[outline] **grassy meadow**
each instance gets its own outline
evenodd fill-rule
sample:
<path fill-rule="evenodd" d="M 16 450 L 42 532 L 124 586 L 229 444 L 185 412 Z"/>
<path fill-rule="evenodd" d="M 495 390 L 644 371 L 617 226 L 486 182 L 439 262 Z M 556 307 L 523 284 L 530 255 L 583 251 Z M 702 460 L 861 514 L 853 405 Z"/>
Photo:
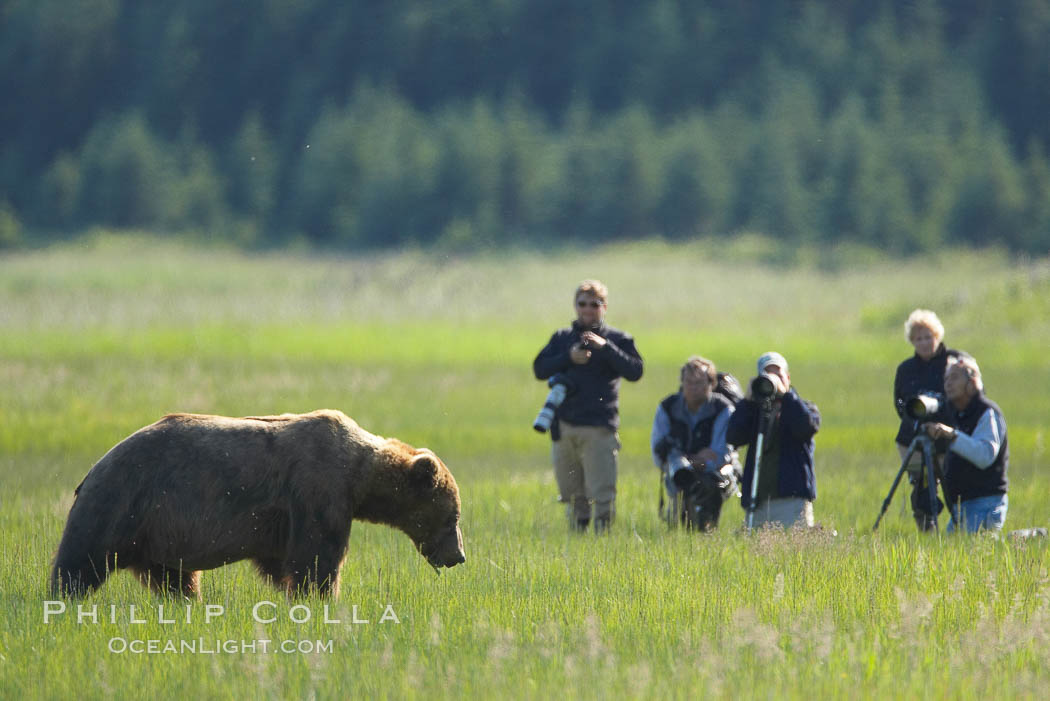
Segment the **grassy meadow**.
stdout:
<path fill-rule="evenodd" d="M 348 257 L 288 253 L 250 255 L 139 236 L 96 235 L 70 245 L 0 257 L 0 696 L 7 698 L 197 697 L 378 698 L 484 697 L 563 698 L 1041 698 L 1050 684 L 1050 558 L 1047 539 L 918 536 L 905 509 L 906 489 L 899 491 L 876 536 L 870 530 L 898 467 L 891 382 L 896 364 L 910 354 L 901 324 L 916 305 L 936 309 L 947 327 L 947 342 L 978 357 L 988 393 L 1006 412 L 1011 447 L 1009 529 L 1050 524 L 1047 431 L 1050 420 L 1050 262 L 1010 260 L 996 251 L 957 252 L 902 263 L 863 250 L 783 251 L 762 239 L 743 237 L 734 244 L 650 242 L 589 250 L 468 256 L 420 251 Z M 77 618 L 75 602 L 45 622 L 48 572 L 77 483 L 104 451 L 133 431 L 171 411 L 243 415 L 341 409 L 371 431 L 435 450 L 461 485 L 467 564 L 435 576 L 404 535 L 383 527 L 355 523 L 338 601 L 285 601 L 242 563 L 204 573 L 202 601 L 189 604 L 156 598 L 123 572 L 81 604 L 98 619 Z M 817 442 L 818 532 L 738 532 L 744 512 L 730 502 L 715 534 L 669 533 L 657 518 L 657 472 L 647 452 L 655 404 L 677 386 L 677 370 L 688 354 L 701 353 L 746 382 L 761 351 L 783 351 L 799 391 L 823 411 Z M 570 535 L 556 498 L 547 439 L 529 428 L 547 388 L 532 378 L 531 361 L 553 330 L 572 319 L 572 290 L 583 277 L 598 277 L 610 286 L 609 323 L 632 332 L 647 365 L 642 381 L 622 387 L 622 439 L 617 523 L 608 537 Z M 162 652 L 167 642 L 196 644 L 195 652 Z"/>

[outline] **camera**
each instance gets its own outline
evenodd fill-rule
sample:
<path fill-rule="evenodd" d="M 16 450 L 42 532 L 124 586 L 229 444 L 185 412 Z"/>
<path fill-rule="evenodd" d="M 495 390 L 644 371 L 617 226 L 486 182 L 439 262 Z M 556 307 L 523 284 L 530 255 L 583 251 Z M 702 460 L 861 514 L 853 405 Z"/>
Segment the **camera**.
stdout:
<path fill-rule="evenodd" d="M 702 469 L 696 469 L 683 457 L 684 464 L 675 465 L 670 459 L 668 463 L 668 471 L 676 487 L 683 492 L 695 491 L 699 489 L 715 488 L 721 490 L 725 489 L 735 482 L 732 463 L 725 465 L 718 472 Z M 672 460 L 676 457 L 672 454 Z"/>
<path fill-rule="evenodd" d="M 942 394 L 930 392 L 921 392 L 904 400 L 903 405 L 904 412 L 907 417 L 913 420 L 922 422 L 933 420 L 944 405 L 944 397 Z"/>
<path fill-rule="evenodd" d="M 557 408 L 564 402 L 565 398 L 575 390 L 575 385 L 565 374 L 556 374 L 547 381 L 550 389 L 544 404 L 533 423 L 533 427 L 537 432 L 544 433 L 550 430 L 553 421 L 555 417 Z"/>
<path fill-rule="evenodd" d="M 667 457 L 667 474 L 678 488 L 684 490 L 695 481 L 695 473 L 690 461 L 682 452 L 677 449 L 671 449 Z"/>
<path fill-rule="evenodd" d="M 673 482 L 683 495 L 683 504 L 684 520 L 687 527 L 699 530 L 708 530 L 717 526 L 722 504 L 737 491 L 738 477 L 733 464 L 727 464 L 716 472 L 702 469 L 698 470 L 690 466 L 676 470 L 672 476 Z"/>
<path fill-rule="evenodd" d="M 774 398 L 777 392 L 776 385 L 768 374 L 760 374 L 752 380 L 750 389 L 752 398 L 758 401 L 765 401 Z"/>

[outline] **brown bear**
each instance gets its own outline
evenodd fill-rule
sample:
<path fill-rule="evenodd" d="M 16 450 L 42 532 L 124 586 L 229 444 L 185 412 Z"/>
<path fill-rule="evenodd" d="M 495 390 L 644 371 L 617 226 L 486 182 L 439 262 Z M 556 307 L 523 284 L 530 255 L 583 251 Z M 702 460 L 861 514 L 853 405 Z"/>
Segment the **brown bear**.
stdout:
<path fill-rule="evenodd" d="M 94 465 L 77 489 L 52 569 L 51 588 L 54 595 L 81 596 L 98 587 L 115 569 L 130 568 L 148 585 L 161 592 L 198 597 L 200 571 L 251 558 L 262 575 L 294 595 L 313 591 L 337 595 L 339 570 L 346 551 L 352 518 L 389 525 L 404 531 L 435 570 L 464 562 L 458 488 L 450 471 L 434 453 L 369 433 L 340 411 L 320 410 L 308 414 L 239 418 L 175 413 L 143 428 L 116 445 Z"/>

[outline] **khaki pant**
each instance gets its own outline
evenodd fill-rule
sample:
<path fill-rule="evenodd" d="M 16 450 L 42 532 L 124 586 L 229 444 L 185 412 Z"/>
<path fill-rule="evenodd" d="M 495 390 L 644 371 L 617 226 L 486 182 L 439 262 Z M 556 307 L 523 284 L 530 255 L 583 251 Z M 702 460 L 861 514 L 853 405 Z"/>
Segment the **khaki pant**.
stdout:
<path fill-rule="evenodd" d="M 786 529 L 794 526 L 807 527 L 813 527 L 814 521 L 812 502 L 804 499 L 791 497 L 787 498 L 770 499 L 759 503 L 754 515 L 753 527 L 757 528 L 767 524 L 779 524 Z"/>
<path fill-rule="evenodd" d="M 594 517 L 597 523 L 607 524 L 613 519 L 617 473 L 617 457 L 620 444 L 617 433 L 608 427 L 586 426 L 576 425 L 560 421 L 561 438 L 552 443 L 552 458 L 561 499 L 566 505 L 571 524 L 585 522 L 591 518 L 591 502 L 594 502 Z"/>

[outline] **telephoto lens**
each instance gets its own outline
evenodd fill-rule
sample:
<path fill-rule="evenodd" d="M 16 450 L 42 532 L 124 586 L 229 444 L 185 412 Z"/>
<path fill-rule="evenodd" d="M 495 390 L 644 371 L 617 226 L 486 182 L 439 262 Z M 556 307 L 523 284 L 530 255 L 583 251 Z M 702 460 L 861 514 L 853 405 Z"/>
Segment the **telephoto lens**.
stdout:
<path fill-rule="evenodd" d="M 676 487 L 681 490 L 687 490 L 696 480 L 696 474 L 690 461 L 687 457 L 681 454 L 678 450 L 673 450 L 668 459 L 668 473 Z"/>
<path fill-rule="evenodd" d="M 682 491 L 687 491 L 697 482 L 697 475 L 695 470 L 691 467 L 680 469 L 674 473 L 672 480 L 675 486 Z"/>
<path fill-rule="evenodd" d="M 560 374 L 551 377 L 548 383 L 550 390 L 543 406 L 536 418 L 533 425 L 534 430 L 541 433 L 549 431 L 554 420 L 557 408 L 562 404 L 574 386 L 567 378 Z"/>
<path fill-rule="evenodd" d="M 928 394 L 919 394 L 910 398 L 905 401 L 905 412 L 911 419 L 919 421 L 930 419 L 940 411 L 940 402 L 938 397 Z"/>
<path fill-rule="evenodd" d="M 759 400 L 763 400 L 768 399 L 774 396 L 776 392 L 776 386 L 772 380 L 768 375 L 762 374 L 754 378 L 751 384 L 751 394 L 754 399 Z"/>

